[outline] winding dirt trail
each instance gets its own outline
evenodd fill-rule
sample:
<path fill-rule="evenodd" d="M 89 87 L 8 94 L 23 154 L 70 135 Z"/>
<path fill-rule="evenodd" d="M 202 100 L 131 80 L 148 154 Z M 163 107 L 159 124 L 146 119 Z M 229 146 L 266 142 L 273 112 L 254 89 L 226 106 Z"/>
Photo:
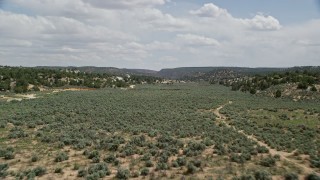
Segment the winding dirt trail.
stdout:
<path fill-rule="evenodd" d="M 269 154 L 273 155 L 271 156 L 278 155 L 279 155 L 281 160 L 284 160 L 293 164 L 297 167 L 301 168 L 305 173 L 309 174 L 313 173 L 319 176 L 320 176 L 320 174 L 310 167 L 308 165 L 302 164 L 296 160 L 290 158 L 288 157 L 294 154 L 292 153 L 291 153 L 275 150 L 277 149 L 273 149 L 265 143 L 259 140 L 255 137 L 253 135 L 249 135 L 244 132 L 243 130 L 239 130 L 234 126 L 231 125 L 227 122 L 226 121 L 227 117 L 223 114 L 220 113 L 220 110 L 224 108 L 225 106 L 233 103 L 234 102 L 230 101 L 226 104 L 222 105 L 216 109 L 213 110 L 213 112 L 217 117 L 218 122 L 220 122 L 226 125 L 226 126 L 235 130 L 239 133 L 243 135 L 259 144 L 260 146 L 264 146 L 269 150 Z"/>

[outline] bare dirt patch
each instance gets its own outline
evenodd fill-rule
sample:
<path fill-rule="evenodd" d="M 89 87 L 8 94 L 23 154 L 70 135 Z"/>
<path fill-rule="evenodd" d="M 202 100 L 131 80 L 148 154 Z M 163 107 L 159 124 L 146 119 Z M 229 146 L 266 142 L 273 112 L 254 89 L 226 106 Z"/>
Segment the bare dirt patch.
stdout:
<path fill-rule="evenodd" d="M 52 91 L 45 94 L 59 93 L 61 92 L 72 91 L 92 91 L 97 89 L 91 88 L 66 88 L 64 89 L 52 89 Z"/>
<path fill-rule="evenodd" d="M 15 101 L 19 101 L 33 99 L 40 98 L 35 94 L 14 94 L 16 95 L 6 96 L 4 95 L 0 96 L 0 99 L 5 100 L 7 102 Z"/>
<path fill-rule="evenodd" d="M 55 91 L 90 91 L 95 90 L 97 89 L 91 88 L 68 88 L 66 89 L 55 89 Z"/>

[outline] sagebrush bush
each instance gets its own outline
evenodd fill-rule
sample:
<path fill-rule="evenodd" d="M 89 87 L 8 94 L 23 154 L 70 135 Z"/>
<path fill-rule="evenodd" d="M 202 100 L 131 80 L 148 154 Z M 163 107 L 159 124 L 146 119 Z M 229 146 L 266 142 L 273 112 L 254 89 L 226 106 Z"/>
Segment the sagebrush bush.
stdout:
<path fill-rule="evenodd" d="M 299 180 L 299 178 L 297 174 L 293 173 L 288 173 L 284 175 L 285 180 Z"/>
<path fill-rule="evenodd" d="M 272 167 L 275 166 L 276 160 L 271 156 L 267 156 L 269 157 L 264 158 L 260 161 L 260 165 L 268 167 Z"/>
<path fill-rule="evenodd" d="M 124 179 L 129 179 L 130 175 L 130 171 L 127 169 L 118 169 L 117 173 L 116 174 L 116 178 L 126 180 Z"/>
<path fill-rule="evenodd" d="M 140 173 L 142 176 L 147 176 L 149 173 L 149 169 L 147 168 L 143 168 Z"/>
<path fill-rule="evenodd" d="M 68 154 L 65 152 L 59 152 L 56 156 L 55 158 L 55 162 L 60 162 L 65 161 L 69 159 Z"/>

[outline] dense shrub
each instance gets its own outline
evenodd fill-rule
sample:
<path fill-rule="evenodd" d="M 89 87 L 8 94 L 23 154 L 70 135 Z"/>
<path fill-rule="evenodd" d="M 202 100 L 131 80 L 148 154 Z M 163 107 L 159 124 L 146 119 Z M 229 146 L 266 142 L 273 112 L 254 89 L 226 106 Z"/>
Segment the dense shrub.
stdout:
<path fill-rule="evenodd" d="M 73 169 L 74 170 L 79 170 L 80 166 L 79 164 L 75 163 L 74 162 Z"/>
<path fill-rule="evenodd" d="M 185 158 L 183 158 L 179 157 L 179 159 L 178 157 L 176 161 L 177 163 L 181 168 L 181 166 L 185 166 L 187 162 Z"/>
<path fill-rule="evenodd" d="M 137 148 L 129 144 L 126 144 L 121 151 L 122 155 L 125 156 L 131 156 L 138 153 Z"/>
<path fill-rule="evenodd" d="M 254 88 L 251 88 L 250 91 L 251 94 L 256 94 L 257 92 L 258 91 Z"/>
<path fill-rule="evenodd" d="M 312 86 L 311 89 L 311 91 L 316 92 L 317 90 L 318 89 L 314 86 Z"/>
<path fill-rule="evenodd" d="M 93 173 L 95 174 L 89 174 L 86 176 L 86 180 L 99 180 L 100 178 L 99 179 L 99 174 L 97 173 Z"/>
<path fill-rule="evenodd" d="M 107 164 L 105 163 L 100 163 L 92 165 L 88 168 L 88 176 L 98 176 L 98 178 L 102 178 L 111 174 L 111 172 L 107 166 Z"/>
<path fill-rule="evenodd" d="M 189 162 L 193 163 L 192 164 L 198 168 L 200 168 L 202 163 L 201 160 L 193 160 Z"/>
<path fill-rule="evenodd" d="M 9 148 L 3 149 L 1 150 L 0 148 L 0 157 L 4 157 L 5 161 L 6 160 L 14 159 L 15 155 L 14 153 L 14 149 L 10 147 Z"/>
<path fill-rule="evenodd" d="M 112 163 L 116 161 L 117 159 L 114 155 L 110 155 L 104 158 L 104 162 L 108 163 Z"/>
<path fill-rule="evenodd" d="M 154 165 L 152 161 L 150 160 L 149 160 L 145 162 L 145 166 L 148 167 L 153 167 Z"/>
<path fill-rule="evenodd" d="M 146 161 L 150 160 L 150 159 L 152 155 L 150 153 L 146 153 L 146 155 L 145 153 L 141 159 L 142 161 Z"/>
<path fill-rule="evenodd" d="M 90 152 L 88 155 L 88 159 L 100 158 L 100 154 L 99 151 L 93 150 L 95 151 Z"/>
<path fill-rule="evenodd" d="M 315 174 L 310 174 L 306 176 L 305 179 L 306 180 L 320 180 L 320 176 L 319 176 Z"/>
<path fill-rule="evenodd" d="M 7 154 L 4 155 L 4 159 L 7 160 L 14 159 L 15 156 L 13 152 L 9 151 L 5 153 Z"/>
<path fill-rule="evenodd" d="M 237 180 L 256 180 L 254 176 L 252 175 L 241 175 L 239 179 L 238 177 Z"/>
<path fill-rule="evenodd" d="M 127 169 L 118 169 L 116 176 L 116 178 L 124 180 L 127 179 L 129 179 L 130 175 L 130 171 Z"/>
<path fill-rule="evenodd" d="M 256 171 L 254 175 L 257 180 L 271 180 L 272 178 L 271 174 L 265 171 Z"/>
<path fill-rule="evenodd" d="M 10 130 L 8 137 L 8 138 L 13 139 L 27 137 L 28 135 L 29 134 L 25 133 L 23 129 L 19 127 L 14 127 L 14 128 Z"/>
<path fill-rule="evenodd" d="M 158 162 L 161 163 L 167 163 L 169 158 L 170 157 L 166 155 L 162 155 L 158 158 Z"/>
<path fill-rule="evenodd" d="M 114 166 L 118 166 L 120 163 L 120 162 L 117 158 L 113 163 Z"/>
<path fill-rule="evenodd" d="M 9 167 L 8 164 L 0 164 L 0 177 L 4 178 L 8 175 L 7 171 Z"/>
<path fill-rule="evenodd" d="M 68 154 L 64 152 L 59 152 L 55 158 L 55 162 L 61 162 L 69 159 Z"/>
<path fill-rule="evenodd" d="M 41 176 L 45 174 L 46 173 L 46 169 L 42 167 L 38 167 L 40 166 L 37 167 L 32 170 L 36 176 Z"/>
<path fill-rule="evenodd" d="M 143 176 L 147 176 L 149 173 L 149 169 L 147 168 L 143 168 L 141 171 L 141 175 Z"/>
<path fill-rule="evenodd" d="M 31 158 L 31 162 L 37 162 L 39 159 L 39 157 L 35 154 L 33 154 Z"/>
<path fill-rule="evenodd" d="M 187 165 L 187 169 L 186 173 L 189 174 L 194 174 L 196 171 L 197 170 L 193 163 L 190 163 L 190 161 Z"/>
<path fill-rule="evenodd" d="M 226 153 L 226 148 L 222 145 L 224 144 L 218 143 L 214 146 L 215 152 L 219 155 L 225 155 Z"/>
<path fill-rule="evenodd" d="M 77 176 L 80 177 L 85 177 L 87 175 L 87 171 L 84 169 L 80 169 L 79 171 L 78 169 L 78 173 Z"/>
<path fill-rule="evenodd" d="M 192 156 L 196 156 L 200 154 L 205 150 L 206 146 L 205 144 L 201 143 L 194 142 L 190 142 L 187 147 L 183 150 L 184 155 L 189 156 L 189 157 Z"/>
<path fill-rule="evenodd" d="M 308 84 L 304 82 L 301 82 L 300 84 L 299 82 L 297 88 L 300 89 L 307 89 L 308 88 Z"/>
<path fill-rule="evenodd" d="M 205 138 L 202 143 L 206 145 L 207 146 L 212 146 L 214 144 L 212 140 L 208 138 Z"/>
<path fill-rule="evenodd" d="M 168 170 L 169 168 L 168 164 L 164 162 L 159 162 L 158 164 L 157 162 L 156 170 Z"/>
<path fill-rule="evenodd" d="M 310 159 L 311 167 L 316 168 L 320 168 L 320 157 L 312 155 L 311 157 L 310 155 Z"/>
<path fill-rule="evenodd" d="M 248 153 L 240 153 L 242 154 L 237 155 L 239 154 L 231 154 L 231 157 L 230 158 L 232 162 L 243 163 L 244 163 L 249 160 L 251 159 L 251 155 Z"/>
<path fill-rule="evenodd" d="M 275 160 L 279 161 L 281 158 L 279 154 L 277 154 L 273 156 Z"/>
<path fill-rule="evenodd" d="M 299 178 L 297 174 L 293 173 L 288 173 L 284 175 L 285 180 L 298 180 Z"/>
<path fill-rule="evenodd" d="M 36 124 L 34 123 L 30 123 L 27 125 L 29 126 L 27 127 L 31 129 L 36 127 Z"/>
<path fill-rule="evenodd" d="M 171 164 L 171 166 L 175 168 L 179 167 L 179 163 L 178 165 L 177 161 L 173 161 Z"/>
<path fill-rule="evenodd" d="M 146 139 L 144 135 L 140 135 L 142 136 L 136 136 L 131 139 L 129 143 L 136 146 L 142 147 L 146 145 Z"/>
<path fill-rule="evenodd" d="M 55 167 L 54 173 L 61 173 L 59 174 L 63 173 L 63 169 L 61 167 L 57 167 L 56 169 Z"/>
<path fill-rule="evenodd" d="M 0 122 L 0 128 L 5 128 L 6 127 L 6 123 L 4 122 Z"/>
<path fill-rule="evenodd" d="M 275 166 L 276 160 L 271 156 L 267 156 L 269 157 L 264 158 L 260 161 L 260 165 L 268 167 L 272 167 Z"/>
<path fill-rule="evenodd" d="M 282 92 L 279 90 L 278 89 L 275 93 L 275 97 L 278 98 L 280 98 L 282 96 Z"/>
<path fill-rule="evenodd" d="M 32 170 L 30 170 L 23 173 L 25 174 L 21 176 L 25 176 L 24 175 L 26 176 L 28 180 L 30 179 L 31 180 L 35 179 L 36 176 L 34 171 Z"/>
<path fill-rule="evenodd" d="M 148 136 L 152 137 L 156 137 L 157 135 L 157 131 L 153 130 L 152 130 L 148 132 Z"/>
<path fill-rule="evenodd" d="M 111 136 L 113 137 L 103 139 L 99 142 L 99 146 L 97 146 L 101 149 L 106 149 L 110 151 L 117 151 L 120 145 L 125 143 L 125 141 L 123 137 L 119 136 Z"/>

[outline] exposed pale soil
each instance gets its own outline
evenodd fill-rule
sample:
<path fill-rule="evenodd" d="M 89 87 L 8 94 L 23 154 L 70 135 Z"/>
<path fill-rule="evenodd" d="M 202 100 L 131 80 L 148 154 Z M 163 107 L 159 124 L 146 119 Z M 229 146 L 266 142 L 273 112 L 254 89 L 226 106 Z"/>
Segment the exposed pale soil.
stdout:
<path fill-rule="evenodd" d="M 1 94 L 0 99 L 6 100 L 4 101 L 10 102 L 15 100 L 17 101 L 21 101 L 25 99 L 34 99 L 38 98 L 36 94 L 15 94 L 17 95 L 9 96 L 2 95 Z"/>

